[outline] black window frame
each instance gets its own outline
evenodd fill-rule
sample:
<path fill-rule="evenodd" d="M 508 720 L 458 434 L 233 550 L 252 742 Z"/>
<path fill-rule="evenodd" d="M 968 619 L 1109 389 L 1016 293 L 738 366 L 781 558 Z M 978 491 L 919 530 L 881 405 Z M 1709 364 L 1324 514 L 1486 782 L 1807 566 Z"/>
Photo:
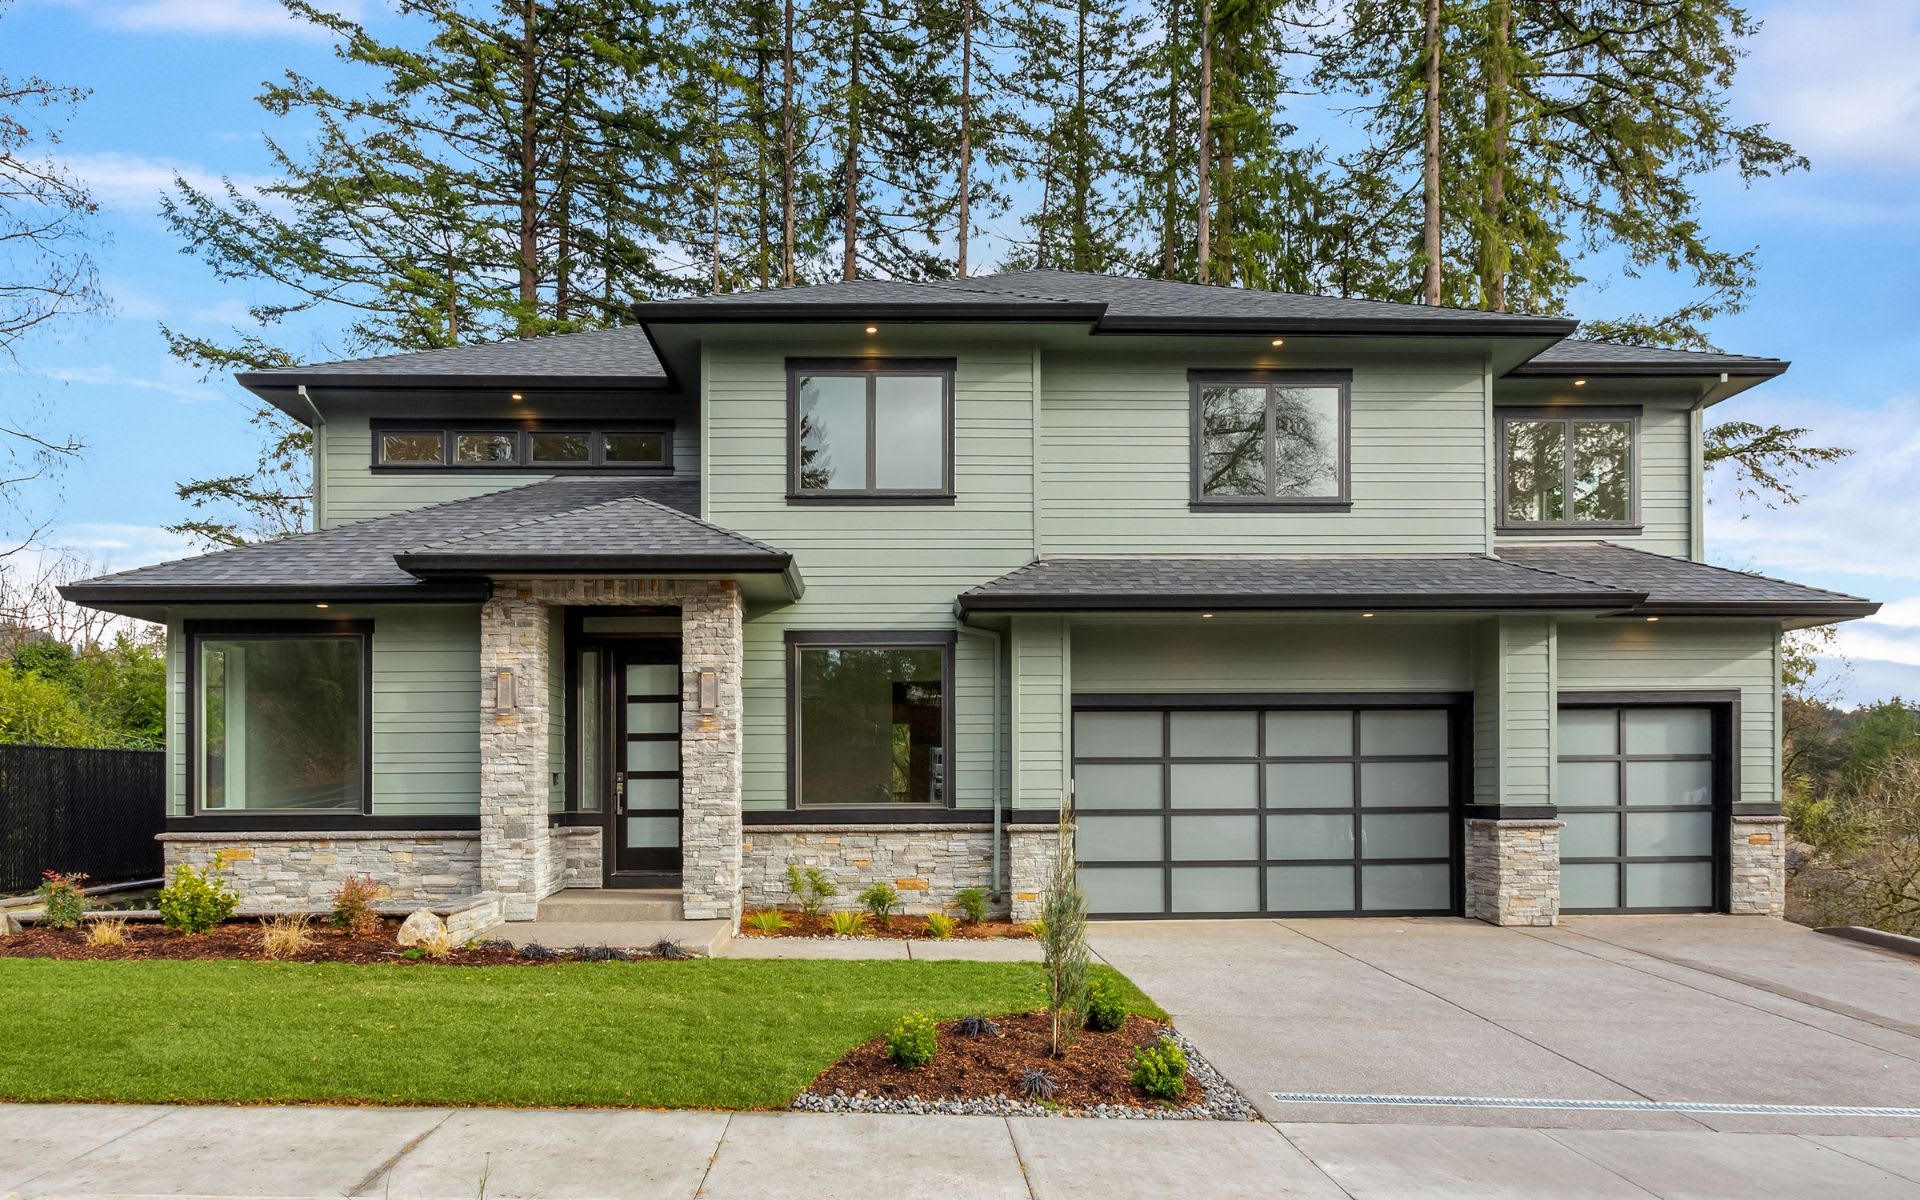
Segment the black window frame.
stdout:
<path fill-rule="evenodd" d="M 674 472 L 674 421 L 662 419 L 613 420 L 476 418 L 469 420 L 452 419 L 376 419 L 370 422 L 370 465 L 373 472 L 383 474 L 486 472 L 548 475 L 582 472 L 601 474 L 670 475 Z M 440 433 L 442 445 L 441 461 L 434 463 L 384 462 L 381 456 L 383 433 Z M 511 462 L 457 462 L 454 456 L 456 436 L 465 434 L 509 434 L 515 437 L 515 459 Z M 586 433 L 589 437 L 589 458 L 578 462 L 536 462 L 532 460 L 531 436 L 537 433 Z M 608 435 L 641 435 L 661 437 L 662 457 L 658 463 L 607 462 L 605 440 Z"/>
<path fill-rule="evenodd" d="M 1550 534 L 1555 535 L 1592 531 L 1635 535 L 1643 531 L 1642 500 L 1642 429 L 1643 407 L 1637 405 L 1583 406 L 1501 406 L 1495 409 L 1495 438 L 1497 485 L 1495 532 L 1504 535 Z M 1625 421 L 1630 425 L 1628 454 L 1629 513 L 1625 521 L 1581 521 L 1568 516 L 1556 521 L 1516 521 L 1511 518 L 1508 500 L 1510 445 L 1508 430 L 1513 422 L 1558 422 L 1564 425 L 1563 510 L 1572 513 L 1574 460 L 1572 425 L 1577 422 L 1603 423 Z"/>
<path fill-rule="evenodd" d="M 256 819 L 283 826 L 291 818 L 301 828 L 324 828 L 317 822 L 344 821 L 355 824 L 373 815 L 373 734 L 372 717 L 374 620 L 192 620 L 182 623 L 187 646 L 186 681 L 186 784 L 183 813 L 185 818 L 219 818 L 239 828 Z M 201 645 L 205 640 L 310 640 L 318 638 L 359 641 L 360 647 L 360 758 L 361 802 L 357 812 L 339 809 L 203 809 L 200 803 L 202 710 Z"/>
<path fill-rule="evenodd" d="M 788 630 L 785 634 L 787 811 L 803 812 L 825 820 L 836 814 L 852 814 L 870 818 L 877 813 L 948 813 L 956 809 L 955 780 L 956 692 L 954 675 L 958 636 L 955 630 Z M 876 804 L 805 805 L 801 803 L 800 706 L 800 654 L 807 649 L 922 649 L 932 647 L 941 651 L 942 756 L 941 785 L 944 804 L 910 801 Z"/>
<path fill-rule="evenodd" d="M 793 504 L 951 504 L 955 497 L 955 358 L 789 358 L 785 363 L 787 398 L 787 502 Z M 878 453 L 876 412 L 877 378 L 888 375 L 940 378 L 944 443 L 941 461 L 942 479 L 938 488 L 895 489 L 863 488 L 805 489 L 801 485 L 800 378 L 819 374 L 866 378 L 867 438 L 866 478 L 869 482 L 877 477 Z"/>
<path fill-rule="evenodd" d="M 1352 370 L 1197 370 L 1187 372 L 1189 391 L 1190 489 L 1189 508 L 1195 511 L 1261 511 L 1346 512 L 1352 508 Z M 1273 389 L 1285 387 L 1332 387 L 1338 389 L 1339 449 L 1336 494 L 1324 497 L 1278 497 L 1271 494 L 1275 439 Z M 1265 496 L 1208 496 L 1203 489 L 1204 448 L 1202 394 L 1207 388 L 1254 387 L 1267 389 L 1265 439 L 1269 494 Z"/>

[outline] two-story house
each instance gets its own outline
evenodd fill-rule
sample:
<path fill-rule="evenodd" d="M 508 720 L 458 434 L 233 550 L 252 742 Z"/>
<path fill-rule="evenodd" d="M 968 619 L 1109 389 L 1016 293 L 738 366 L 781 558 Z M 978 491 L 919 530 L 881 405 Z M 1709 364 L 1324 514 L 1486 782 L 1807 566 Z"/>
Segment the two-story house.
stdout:
<path fill-rule="evenodd" d="M 170 862 L 220 859 L 252 907 L 314 907 L 345 875 L 370 874 L 401 900 L 440 903 L 497 892 L 514 920 L 562 887 L 676 886 L 690 918 L 782 901 L 788 863 L 828 866 L 846 889 L 887 878 L 917 907 L 940 907 L 962 886 L 988 887 L 1025 915 L 1046 881 L 1062 799 L 1073 796 L 1080 876 L 1096 915 L 1451 914 L 1538 925 L 1568 911 L 1782 911 L 1779 650 L 1783 631 L 1871 614 L 1869 601 L 1704 564 L 1702 424 L 1707 408 L 1786 369 L 1779 360 L 1568 341 L 1573 321 L 1034 270 L 941 283 L 867 281 L 637 305 L 635 325 L 600 332 L 252 373 L 239 382 L 314 430 L 317 532 L 94 579 L 66 589 L 73 601 L 166 623 L 170 637 Z"/>

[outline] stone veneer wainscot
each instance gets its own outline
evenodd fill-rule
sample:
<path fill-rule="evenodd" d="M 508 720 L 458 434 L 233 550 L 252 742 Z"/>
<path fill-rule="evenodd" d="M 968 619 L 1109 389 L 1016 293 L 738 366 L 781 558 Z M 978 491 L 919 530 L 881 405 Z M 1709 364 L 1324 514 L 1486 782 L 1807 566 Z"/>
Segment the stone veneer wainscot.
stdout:
<path fill-rule="evenodd" d="M 905 912 L 923 913 L 947 909 L 957 891 L 973 886 L 992 891 L 992 826 L 919 823 L 869 823 L 799 826 L 749 825 L 743 846 L 742 879 L 744 905 L 759 908 L 791 904 L 786 877 L 788 864 L 824 869 L 841 890 L 828 908 L 856 908 L 855 895 L 870 883 L 884 879 L 900 890 Z M 1015 921 L 1030 921 L 1038 915 L 1040 895 L 1051 873 L 1059 831 L 1056 824 L 1021 824 L 1003 826 L 1003 870 L 1007 885 L 1003 907 Z"/>
<path fill-rule="evenodd" d="M 168 876 L 182 862 L 204 872 L 217 864 L 227 883 L 240 895 L 242 908 L 252 911 L 315 911 L 329 908 L 336 889 L 349 877 L 369 877 L 386 892 L 384 900 L 438 905 L 467 898 L 481 891 L 481 834 L 478 830 L 444 831 L 367 830 L 331 832 L 177 832 L 160 834 Z"/>
<path fill-rule="evenodd" d="M 1559 911 L 1560 875 L 1559 820 L 1550 819 L 1471 819 L 1466 820 L 1465 859 L 1465 915 L 1498 925 L 1555 926 Z"/>

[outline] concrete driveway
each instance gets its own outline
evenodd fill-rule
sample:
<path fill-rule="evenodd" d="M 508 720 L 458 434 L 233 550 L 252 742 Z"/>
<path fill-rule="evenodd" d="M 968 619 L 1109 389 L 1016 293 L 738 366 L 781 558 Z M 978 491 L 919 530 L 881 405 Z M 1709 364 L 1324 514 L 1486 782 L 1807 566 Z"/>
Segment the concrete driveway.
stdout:
<path fill-rule="evenodd" d="M 1471 1105 L 1422 1107 L 1376 1103 L 1283 1102 L 1271 1093 L 1720 1103 L 1745 1105 L 1894 1107 L 1920 1105 L 1920 963 L 1763 917 L 1572 917 L 1556 929 L 1504 929 L 1456 919 L 1395 919 L 1097 923 L 1092 947 L 1156 998 L 1220 1069 L 1276 1123 L 1344 1122 L 1849 1134 L 1920 1135 L 1920 1117 L 1521 1108 Z"/>

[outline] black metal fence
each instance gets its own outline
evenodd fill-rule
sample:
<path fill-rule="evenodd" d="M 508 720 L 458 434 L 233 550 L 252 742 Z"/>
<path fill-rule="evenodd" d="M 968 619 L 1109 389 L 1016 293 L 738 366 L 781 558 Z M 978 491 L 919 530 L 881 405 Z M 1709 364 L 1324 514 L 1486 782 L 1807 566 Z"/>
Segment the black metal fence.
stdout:
<path fill-rule="evenodd" d="M 160 877 L 163 855 L 155 836 L 163 830 L 165 805 L 164 754 L 159 751 L 92 749 L 0 744 L 0 896 L 37 887 L 43 870 L 87 874 L 92 884 Z"/>

